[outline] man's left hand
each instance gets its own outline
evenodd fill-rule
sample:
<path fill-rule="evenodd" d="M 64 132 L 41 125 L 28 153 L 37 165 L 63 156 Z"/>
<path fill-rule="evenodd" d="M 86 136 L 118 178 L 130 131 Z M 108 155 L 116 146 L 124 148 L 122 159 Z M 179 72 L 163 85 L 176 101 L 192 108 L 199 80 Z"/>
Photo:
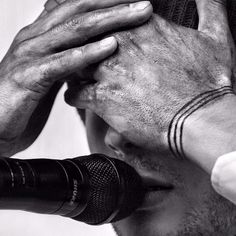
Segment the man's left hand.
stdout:
<path fill-rule="evenodd" d="M 200 19 L 198 31 L 182 27 L 169 22 L 156 15 L 146 24 L 133 30 L 115 34 L 119 44 L 119 49 L 116 55 L 105 61 L 94 70 L 93 77 L 97 83 L 87 85 L 82 89 L 75 86 L 70 87 L 65 96 L 68 103 L 74 106 L 91 110 L 104 119 L 108 124 L 135 144 L 151 148 L 172 149 L 177 155 L 181 148 L 176 143 L 176 134 L 172 132 L 173 120 L 185 106 L 190 112 L 195 102 L 204 105 L 196 99 L 199 97 L 208 101 L 207 94 L 209 93 L 210 99 L 209 103 L 220 100 L 224 95 L 232 94 L 232 83 L 231 79 L 235 62 L 235 48 L 228 24 L 225 5 L 226 1 L 206 0 L 196 0 Z"/>

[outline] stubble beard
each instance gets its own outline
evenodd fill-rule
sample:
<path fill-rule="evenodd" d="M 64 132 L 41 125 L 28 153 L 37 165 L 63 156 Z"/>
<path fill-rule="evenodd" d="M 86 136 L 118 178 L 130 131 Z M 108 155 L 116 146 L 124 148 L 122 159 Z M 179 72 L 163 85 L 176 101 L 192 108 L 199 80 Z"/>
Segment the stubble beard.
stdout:
<path fill-rule="evenodd" d="M 113 227 L 117 236 L 202 236 L 236 236 L 236 206 L 229 201 L 222 197 L 218 194 L 209 186 L 210 189 L 207 195 L 202 194 L 202 197 L 206 198 L 203 202 L 200 208 L 195 207 L 195 209 L 192 208 L 188 209 L 184 215 L 182 222 L 178 229 L 172 231 L 171 233 L 171 229 L 167 230 L 168 233 L 160 232 L 158 228 L 152 229 L 148 228 L 150 218 L 145 216 L 140 213 L 135 213 L 134 217 L 132 216 L 126 220 L 126 228 L 130 223 L 129 232 L 133 227 L 135 232 L 131 232 L 127 233 L 122 223 L 117 223 L 113 224 Z M 155 163 L 151 161 L 146 158 L 147 152 L 143 153 L 142 151 L 139 151 L 139 160 L 140 164 L 150 169 L 158 171 L 160 168 L 159 163 Z M 158 218 L 157 220 L 157 226 L 158 224 Z M 140 163 L 140 158 L 142 160 Z"/>
<path fill-rule="evenodd" d="M 122 224 L 116 223 L 112 225 L 115 232 L 117 236 L 179 236 L 236 236 L 236 206 L 231 203 L 216 193 L 210 197 L 208 201 L 205 202 L 205 208 L 203 211 L 193 210 L 192 208 L 191 212 L 186 213 L 181 226 L 177 230 L 170 233 L 170 228 L 168 233 L 164 233 L 157 230 L 159 229 L 150 229 L 150 228 L 145 231 L 145 218 L 140 225 L 140 219 L 136 221 L 137 225 L 134 227 L 135 221 L 133 220 L 131 221 L 133 225 L 132 224 L 131 228 L 136 228 L 133 235 L 129 234 L 132 232 L 127 233 L 126 229 L 122 227 Z M 140 232 L 138 229 L 140 226 Z"/>

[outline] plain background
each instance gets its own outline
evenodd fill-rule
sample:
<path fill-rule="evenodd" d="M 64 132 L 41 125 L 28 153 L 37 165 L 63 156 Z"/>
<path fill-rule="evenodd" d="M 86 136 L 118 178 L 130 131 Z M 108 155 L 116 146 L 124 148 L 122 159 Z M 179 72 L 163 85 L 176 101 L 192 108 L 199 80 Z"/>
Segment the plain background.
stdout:
<path fill-rule="evenodd" d="M 85 130 L 80 119 L 73 108 L 66 105 L 63 100 L 63 92 L 65 89 L 64 87 L 59 94 L 48 121 L 42 133 L 33 145 L 27 150 L 16 155 L 16 157 L 25 158 L 47 157 L 60 159 L 79 156 L 89 154 L 89 151 L 85 135 Z M 28 213 L 17 211 L 0 211 L 0 236 L 73 236 L 111 236 L 115 235 L 110 225 L 96 227 L 87 225 L 73 220 L 58 216 L 51 216 Z M 0 0 L 0 61 L 5 54 L 17 32 L 24 26 L 32 22 L 40 13 L 43 9 L 44 0 Z"/>

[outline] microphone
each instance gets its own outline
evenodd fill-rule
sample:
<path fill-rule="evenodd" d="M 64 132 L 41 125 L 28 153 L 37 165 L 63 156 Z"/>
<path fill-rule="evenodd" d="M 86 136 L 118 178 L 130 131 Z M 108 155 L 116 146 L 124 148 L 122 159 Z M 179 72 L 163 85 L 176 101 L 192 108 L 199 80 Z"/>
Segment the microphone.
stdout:
<path fill-rule="evenodd" d="M 53 214 L 68 217 L 92 225 L 98 225 L 118 221 L 127 217 L 137 209 L 144 199 L 145 191 L 141 178 L 133 168 L 124 162 L 101 154 L 91 154 L 93 155 L 80 157 L 72 159 L 59 160 L 45 159 L 36 159 L 24 160 L 9 158 L 0 158 L 0 209 L 8 209 L 21 210 L 44 214 Z"/>

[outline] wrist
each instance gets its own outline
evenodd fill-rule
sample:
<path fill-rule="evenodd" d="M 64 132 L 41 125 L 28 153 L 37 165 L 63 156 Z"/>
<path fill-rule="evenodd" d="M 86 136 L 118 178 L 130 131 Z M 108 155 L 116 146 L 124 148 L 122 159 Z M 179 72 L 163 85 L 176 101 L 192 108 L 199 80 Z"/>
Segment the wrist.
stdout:
<path fill-rule="evenodd" d="M 191 114 L 185 122 L 183 132 L 183 144 L 184 154 L 193 161 L 202 167 L 206 171 L 210 174 L 215 163 L 218 157 L 222 155 L 236 150 L 236 96 L 233 94 L 226 94 L 202 108 Z"/>

